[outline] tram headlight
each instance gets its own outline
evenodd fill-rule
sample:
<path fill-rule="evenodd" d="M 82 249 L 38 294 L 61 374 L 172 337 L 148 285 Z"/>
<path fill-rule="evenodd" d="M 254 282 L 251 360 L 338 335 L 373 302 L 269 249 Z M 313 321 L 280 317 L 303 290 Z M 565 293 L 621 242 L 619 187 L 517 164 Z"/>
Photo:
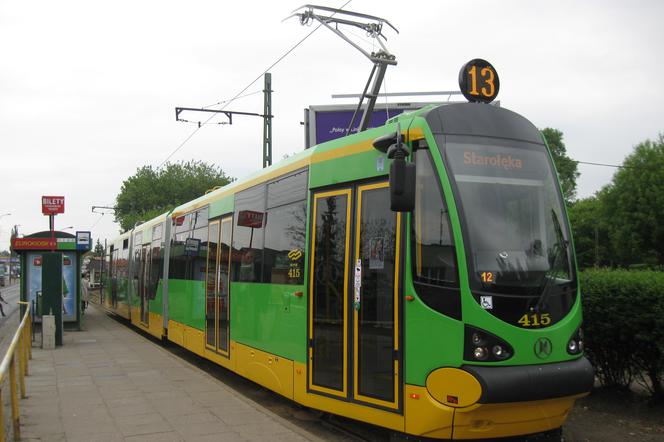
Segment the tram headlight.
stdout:
<path fill-rule="evenodd" d="M 465 328 L 464 351 L 464 359 L 468 361 L 495 362 L 503 361 L 513 356 L 514 352 L 511 346 L 505 341 L 497 336 L 486 331 L 466 324 Z"/>
<path fill-rule="evenodd" d="M 509 358 L 509 354 L 504 348 L 504 347 L 499 344 L 493 346 L 492 351 L 493 355 L 498 359 L 502 360 L 507 358 L 508 356 Z"/>
<path fill-rule="evenodd" d="M 474 349 L 473 356 L 478 360 L 484 360 L 486 359 L 488 355 L 488 351 L 483 347 L 477 347 Z"/>
<path fill-rule="evenodd" d="M 575 355 L 582 353 L 584 349 L 583 332 L 580 327 L 569 340 L 567 346 L 567 350 L 568 354 Z"/>

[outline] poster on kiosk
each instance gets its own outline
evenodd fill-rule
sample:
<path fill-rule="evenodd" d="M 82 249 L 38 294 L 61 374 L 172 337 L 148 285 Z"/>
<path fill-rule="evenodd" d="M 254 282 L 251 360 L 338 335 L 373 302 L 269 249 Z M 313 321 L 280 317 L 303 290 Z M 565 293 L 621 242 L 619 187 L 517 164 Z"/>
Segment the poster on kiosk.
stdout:
<path fill-rule="evenodd" d="M 77 290 L 76 265 L 76 253 L 62 253 L 62 271 L 63 321 L 77 321 L 77 303 L 75 302 Z M 28 277 L 26 283 L 26 289 L 28 297 L 28 302 L 36 308 L 38 312 L 41 306 L 41 299 L 40 299 L 42 287 L 42 255 L 37 252 L 31 252 L 27 254 L 27 271 Z M 40 315 L 38 314 L 35 319 L 40 321 Z M 50 312 L 40 312 L 47 315 Z"/>

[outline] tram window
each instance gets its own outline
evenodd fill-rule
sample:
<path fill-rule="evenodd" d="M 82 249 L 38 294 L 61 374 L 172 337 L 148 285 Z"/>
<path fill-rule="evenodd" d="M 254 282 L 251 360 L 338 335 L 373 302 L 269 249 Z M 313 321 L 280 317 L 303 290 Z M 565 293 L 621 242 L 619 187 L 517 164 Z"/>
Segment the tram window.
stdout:
<path fill-rule="evenodd" d="M 162 254 L 163 244 L 161 237 L 161 235 L 163 224 L 153 227 L 153 236 L 151 244 L 150 278 L 148 288 L 148 295 L 149 299 L 155 299 L 159 282 L 163 276 L 163 258 Z"/>
<path fill-rule="evenodd" d="M 235 197 L 235 209 L 233 233 L 232 276 L 232 281 L 245 282 L 261 282 L 263 254 L 263 240 L 265 221 L 265 199 L 266 185 L 259 185 L 237 193 Z"/>
<path fill-rule="evenodd" d="M 164 225 L 165 224 L 161 223 L 153 227 L 152 236 L 152 240 L 154 241 L 162 238 Z"/>
<path fill-rule="evenodd" d="M 175 218 L 175 224 L 176 226 L 171 245 L 169 272 L 169 279 L 200 280 L 204 280 L 206 271 L 207 248 L 207 219 L 208 209 L 206 208 Z M 203 226 L 192 230 L 192 228 L 197 225 Z M 182 226 L 190 227 L 186 230 Z"/>
<path fill-rule="evenodd" d="M 194 215 L 192 220 L 194 229 L 198 229 L 202 227 L 207 227 L 208 223 L 208 215 L 209 211 L 207 207 L 197 210 Z"/>
<path fill-rule="evenodd" d="M 263 282 L 279 284 L 303 284 L 306 216 L 306 201 L 299 202 L 274 208 L 268 209 L 265 227 L 265 240 L 263 274 Z"/>
<path fill-rule="evenodd" d="M 267 193 L 267 207 L 268 209 L 305 199 L 308 185 L 308 170 L 303 170 L 296 173 L 279 179 L 268 184 Z"/>
<path fill-rule="evenodd" d="M 416 204 L 411 220 L 411 257 L 414 286 L 418 295 L 430 307 L 455 319 L 461 319 L 461 309 L 456 254 L 447 207 L 443 195 L 441 185 L 438 181 L 429 150 L 419 150 L 414 153 L 416 168 Z"/>
<path fill-rule="evenodd" d="M 111 277 L 115 276 L 115 267 L 114 262 L 116 257 L 114 253 L 114 247 L 115 246 L 111 245 L 107 257 L 108 255 L 108 275 Z"/>
<path fill-rule="evenodd" d="M 415 280 L 431 284 L 442 285 L 456 284 L 458 281 L 455 252 L 448 212 L 442 193 L 440 184 L 436 177 L 428 151 L 416 151 L 415 156 L 417 181 L 416 188 L 416 204 L 412 222 L 413 232 L 413 274 Z"/>
<path fill-rule="evenodd" d="M 187 215 L 181 216 L 176 218 L 175 223 L 175 233 L 177 233 L 186 232 L 190 230 L 191 226 L 191 214 L 185 214 Z"/>
<path fill-rule="evenodd" d="M 128 247 L 126 248 L 123 247 L 122 251 L 118 250 L 118 254 L 119 258 L 117 263 L 118 277 L 127 278 L 128 276 L 128 264 L 129 252 Z M 123 241 L 128 244 L 128 239 Z"/>

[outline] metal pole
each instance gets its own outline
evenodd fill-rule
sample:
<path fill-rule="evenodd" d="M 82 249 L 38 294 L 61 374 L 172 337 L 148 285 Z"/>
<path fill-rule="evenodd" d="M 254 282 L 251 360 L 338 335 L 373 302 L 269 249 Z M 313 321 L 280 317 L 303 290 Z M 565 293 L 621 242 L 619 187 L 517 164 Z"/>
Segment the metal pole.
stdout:
<path fill-rule="evenodd" d="M 272 117 L 271 94 L 272 90 L 271 85 L 271 73 L 265 73 L 264 80 L 264 108 L 263 117 L 264 121 L 263 134 L 263 168 L 272 165 Z"/>
<path fill-rule="evenodd" d="M 26 356 L 27 350 L 25 346 L 25 331 L 23 328 L 20 332 L 19 342 L 17 348 L 18 353 L 19 351 L 19 383 L 20 389 L 21 399 L 27 398 L 26 389 L 25 377 L 26 373 Z"/>
<path fill-rule="evenodd" d="M 2 400 L 2 391 L 0 387 L 0 438 L 0 442 L 5 442 L 5 438 L 4 409 L 4 403 Z"/>
<path fill-rule="evenodd" d="M 14 354 L 11 360 L 9 369 L 10 373 L 10 388 L 11 402 L 12 416 L 13 430 L 14 440 L 20 440 L 20 421 L 18 401 L 18 395 L 16 381 L 16 354 Z"/>
<path fill-rule="evenodd" d="M 99 285 L 99 304 L 101 307 L 104 303 L 104 280 L 105 262 L 107 247 L 107 239 L 105 239 L 104 248 L 101 259 L 101 270 L 99 278 L 100 278 Z"/>
<path fill-rule="evenodd" d="M 378 65 L 378 71 L 374 80 L 371 91 L 368 95 L 368 102 L 362 118 L 358 132 L 363 132 L 368 127 L 373 111 L 388 65 L 387 63 L 382 61 L 375 64 Z"/>

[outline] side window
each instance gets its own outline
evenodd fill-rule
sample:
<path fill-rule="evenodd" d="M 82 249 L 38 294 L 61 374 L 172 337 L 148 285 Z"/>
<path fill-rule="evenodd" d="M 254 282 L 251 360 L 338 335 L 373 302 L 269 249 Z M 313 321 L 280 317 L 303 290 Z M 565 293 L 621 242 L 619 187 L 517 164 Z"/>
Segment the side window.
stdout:
<path fill-rule="evenodd" d="M 115 265 L 116 255 L 114 252 L 114 247 L 112 244 L 109 249 L 108 256 L 108 267 L 107 272 L 110 277 L 114 277 L 115 275 Z"/>
<path fill-rule="evenodd" d="M 154 227 L 153 227 L 151 247 L 151 260 L 150 279 L 148 287 L 148 294 L 150 299 L 155 299 L 159 282 L 162 278 L 163 266 L 163 256 L 162 258 L 163 241 L 162 237 L 163 231 L 163 223 L 161 223 Z"/>
<path fill-rule="evenodd" d="M 235 195 L 235 211 L 233 227 L 233 234 L 232 281 L 245 282 L 261 282 L 263 242 L 265 219 L 265 199 L 266 185 L 259 185 L 240 192 Z"/>
<path fill-rule="evenodd" d="M 263 275 L 263 282 L 279 284 L 303 284 L 305 255 L 306 213 L 307 208 L 306 201 L 308 182 L 308 171 L 304 170 L 268 184 L 267 201 L 267 221 L 265 227 L 265 241 Z"/>
<path fill-rule="evenodd" d="M 134 235 L 133 247 L 134 255 L 131 265 L 132 265 L 132 275 L 135 280 L 139 278 L 139 274 L 142 268 L 142 246 L 143 236 L 142 232 L 139 232 Z"/>
<path fill-rule="evenodd" d="M 458 273 L 455 247 L 447 208 L 441 186 L 428 149 L 415 150 L 414 157 L 416 168 L 416 192 L 415 207 L 411 219 L 411 259 L 413 280 L 417 294 L 428 305 L 438 311 L 452 317 L 461 319 L 461 312 Z"/>
<path fill-rule="evenodd" d="M 238 193 L 235 198 L 235 212 L 233 226 L 233 250 L 231 268 L 232 282 L 260 282 L 278 284 L 303 284 L 305 255 L 306 213 L 307 208 L 306 201 L 308 182 L 308 170 L 301 170 L 287 176 L 281 177 L 264 185 L 256 186 Z"/>
<path fill-rule="evenodd" d="M 169 279 L 199 280 L 201 281 L 205 279 L 206 270 L 207 248 L 207 242 L 208 208 L 207 207 L 173 218 L 172 222 L 174 227 L 171 245 L 169 272 Z"/>

